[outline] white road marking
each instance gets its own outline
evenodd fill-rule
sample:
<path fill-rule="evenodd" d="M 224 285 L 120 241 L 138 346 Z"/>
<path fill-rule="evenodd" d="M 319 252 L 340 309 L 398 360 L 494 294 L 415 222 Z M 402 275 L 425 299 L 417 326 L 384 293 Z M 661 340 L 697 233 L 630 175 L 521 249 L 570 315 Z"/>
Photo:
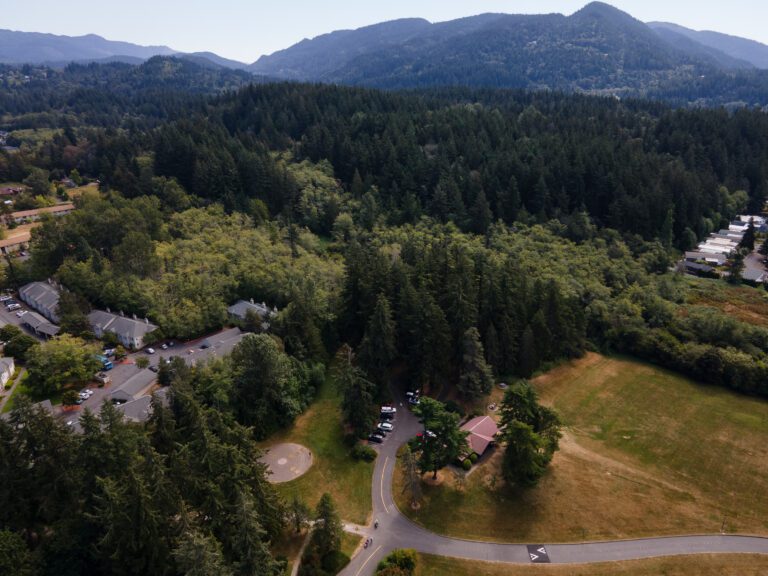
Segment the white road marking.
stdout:
<path fill-rule="evenodd" d="M 382 545 L 379 545 L 379 546 L 366 560 L 362 565 L 358 571 L 357 570 L 356 576 L 359 576 L 362 572 L 367 564 L 379 551 L 382 547 Z"/>
<path fill-rule="evenodd" d="M 380 495 L 383 507 L 387 515 L 389 514 L 389 510 L 386 503 L 384 499 L 384 481 L 386 477 L 386 468 L 388 461 L 388 456 L 387 456 L 384 463 L 383 468 L 382 474 L 380 478 Z"/>

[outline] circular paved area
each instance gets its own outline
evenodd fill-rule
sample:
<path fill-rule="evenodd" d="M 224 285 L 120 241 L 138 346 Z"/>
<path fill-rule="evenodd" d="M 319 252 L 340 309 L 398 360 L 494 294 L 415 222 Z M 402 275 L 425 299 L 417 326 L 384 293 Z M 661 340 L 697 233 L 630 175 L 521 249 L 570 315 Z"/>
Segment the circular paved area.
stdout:
<path fill-rule="evenodd" d="M 311 466 L 313 461 L 311 452 L 305 447 L 301 445 L 288 443 L 283 443 L 270 447 L 265 453 L 260 460 L 267 465 L 271 473 L 267 479 L 272 483 L 280 483 L 293 480 L 305 474 Z"/>

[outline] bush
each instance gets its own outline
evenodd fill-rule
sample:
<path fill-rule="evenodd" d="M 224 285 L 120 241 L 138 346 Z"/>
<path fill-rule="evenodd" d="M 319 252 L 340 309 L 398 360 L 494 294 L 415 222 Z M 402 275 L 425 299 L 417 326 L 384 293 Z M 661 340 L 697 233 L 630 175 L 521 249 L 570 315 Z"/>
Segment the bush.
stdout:
<path fill-rule="evenodd" d="M 415 550 L 411 549 L 399 549 L 392 552 L 380 562 L 377 568 L 377 574 L 391 574 L 389 573 L 411 575 L 415 571 L 417 560 L 417 555 Z"/>
<path fill-rule="evenodd" d="M 353 448 L 351 454 L 354 459 L 358 460 L 362 460 L 367 462 L 371 462 L 375 460 L 377 456 L 377 452 L 371 447 L 364 444 L 357 443 Z"/>
<path fill-rule="evenodd" d="M 469 456 L 469 460 L 470 460 L 472 464 L 474 464 L 476 463 L 478 459 L 478 455 L 476 453 L 472 452 Z"/>
<path fill-rule="evenodd" d="M 340 551 L 335 551 L 323 556 L 321 565 L 323 570 L 329 574 L 338 574 L 350 561 L 350 557 Z"/>
<path fill-rule="evenodd" d="M 462 462 L 461 466 L 465 471 L 469 471 L 471 469 L 472 465 L 470 458 L 465 458 Z"/>

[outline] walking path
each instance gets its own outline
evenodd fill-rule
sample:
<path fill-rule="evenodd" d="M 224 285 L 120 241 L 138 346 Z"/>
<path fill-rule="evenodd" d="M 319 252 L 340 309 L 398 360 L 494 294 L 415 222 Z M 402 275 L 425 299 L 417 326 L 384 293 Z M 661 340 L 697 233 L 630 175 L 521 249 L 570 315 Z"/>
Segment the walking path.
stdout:
<path fill-rule="evenodd" d="M 360 548 L 350 563 L 340 574 L 344 576 L 369 576 L 374 574 L 378 562 L 396 548 L 411 548 L 423 553 L 473 560 L 514 563 L 586 563 L 618 561 L 676 555 L 712 553 L 753 553 L 768 554 L 768 538 L 722 534 L 681 536 L 567 544 L 503 544 L 465 540 L 440 536 L 419 526 L 399 512 L 392 495 L 393 474 L 396 465 L 398 448 L 420 430 L 420 423 L 404 404 L 399 406 L 394 430 L 380 447 L 374 470 L 372 486 L 373 518 L 380 522 L 377 530 L 373 526 L 357 527 L 351 531 L 374 538 L 372 544 L 365 548 Z"/>

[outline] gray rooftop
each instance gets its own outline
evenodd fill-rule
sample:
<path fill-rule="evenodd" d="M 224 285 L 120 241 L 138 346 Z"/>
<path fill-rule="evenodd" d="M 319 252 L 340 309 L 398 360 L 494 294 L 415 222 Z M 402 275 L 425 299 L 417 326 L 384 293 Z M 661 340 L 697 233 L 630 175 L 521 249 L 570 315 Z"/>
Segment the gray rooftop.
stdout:
<path fill-rule="evenodd" d="M 51 285 L 45 282 L 32 282 L 20 288 L 19 293 L 22 300 L 35 302 L 39 305 L 53 311 L 57 310 L 58 304 L 60 297 L 59 291 Z"/>
<path fill-rule="evenodd" d="M 124 398 L 129 397 L 134 398 L 150 386 L 156 381 L 156 374 L 148 369 L 143 369 L 127 380 L 121 385 L 110 392 L 110 397 Z"/>
<path fill-rule="evenodd" d="M 256 303 L 252 301 L 240 300 L 228 308 L 228 314 L 244 319 L 249 311 L 253 312 L 263 319 L 268 319 L 274 312 L 264 303 Z"/>
<path fill-rule="evenodd" d="M 35 312 L 29 311 L 22 316 L 22 322 L 33 330 L 39 333 L 45 334 L 49 336 L 55 336 L 60 331 L 59 327 L 51 323 L 45 317 Z"/>
<path fill-rule="evenodd" d="M 124 336 L 128 338 L 142 338 L 147 334 L 159 328 L 145 319 L 135 319 L 100 310 L 94 310 L 88 316 L 89 323 L 94 327 L 99 326 L 101 330 L 113 332 Z"/>

